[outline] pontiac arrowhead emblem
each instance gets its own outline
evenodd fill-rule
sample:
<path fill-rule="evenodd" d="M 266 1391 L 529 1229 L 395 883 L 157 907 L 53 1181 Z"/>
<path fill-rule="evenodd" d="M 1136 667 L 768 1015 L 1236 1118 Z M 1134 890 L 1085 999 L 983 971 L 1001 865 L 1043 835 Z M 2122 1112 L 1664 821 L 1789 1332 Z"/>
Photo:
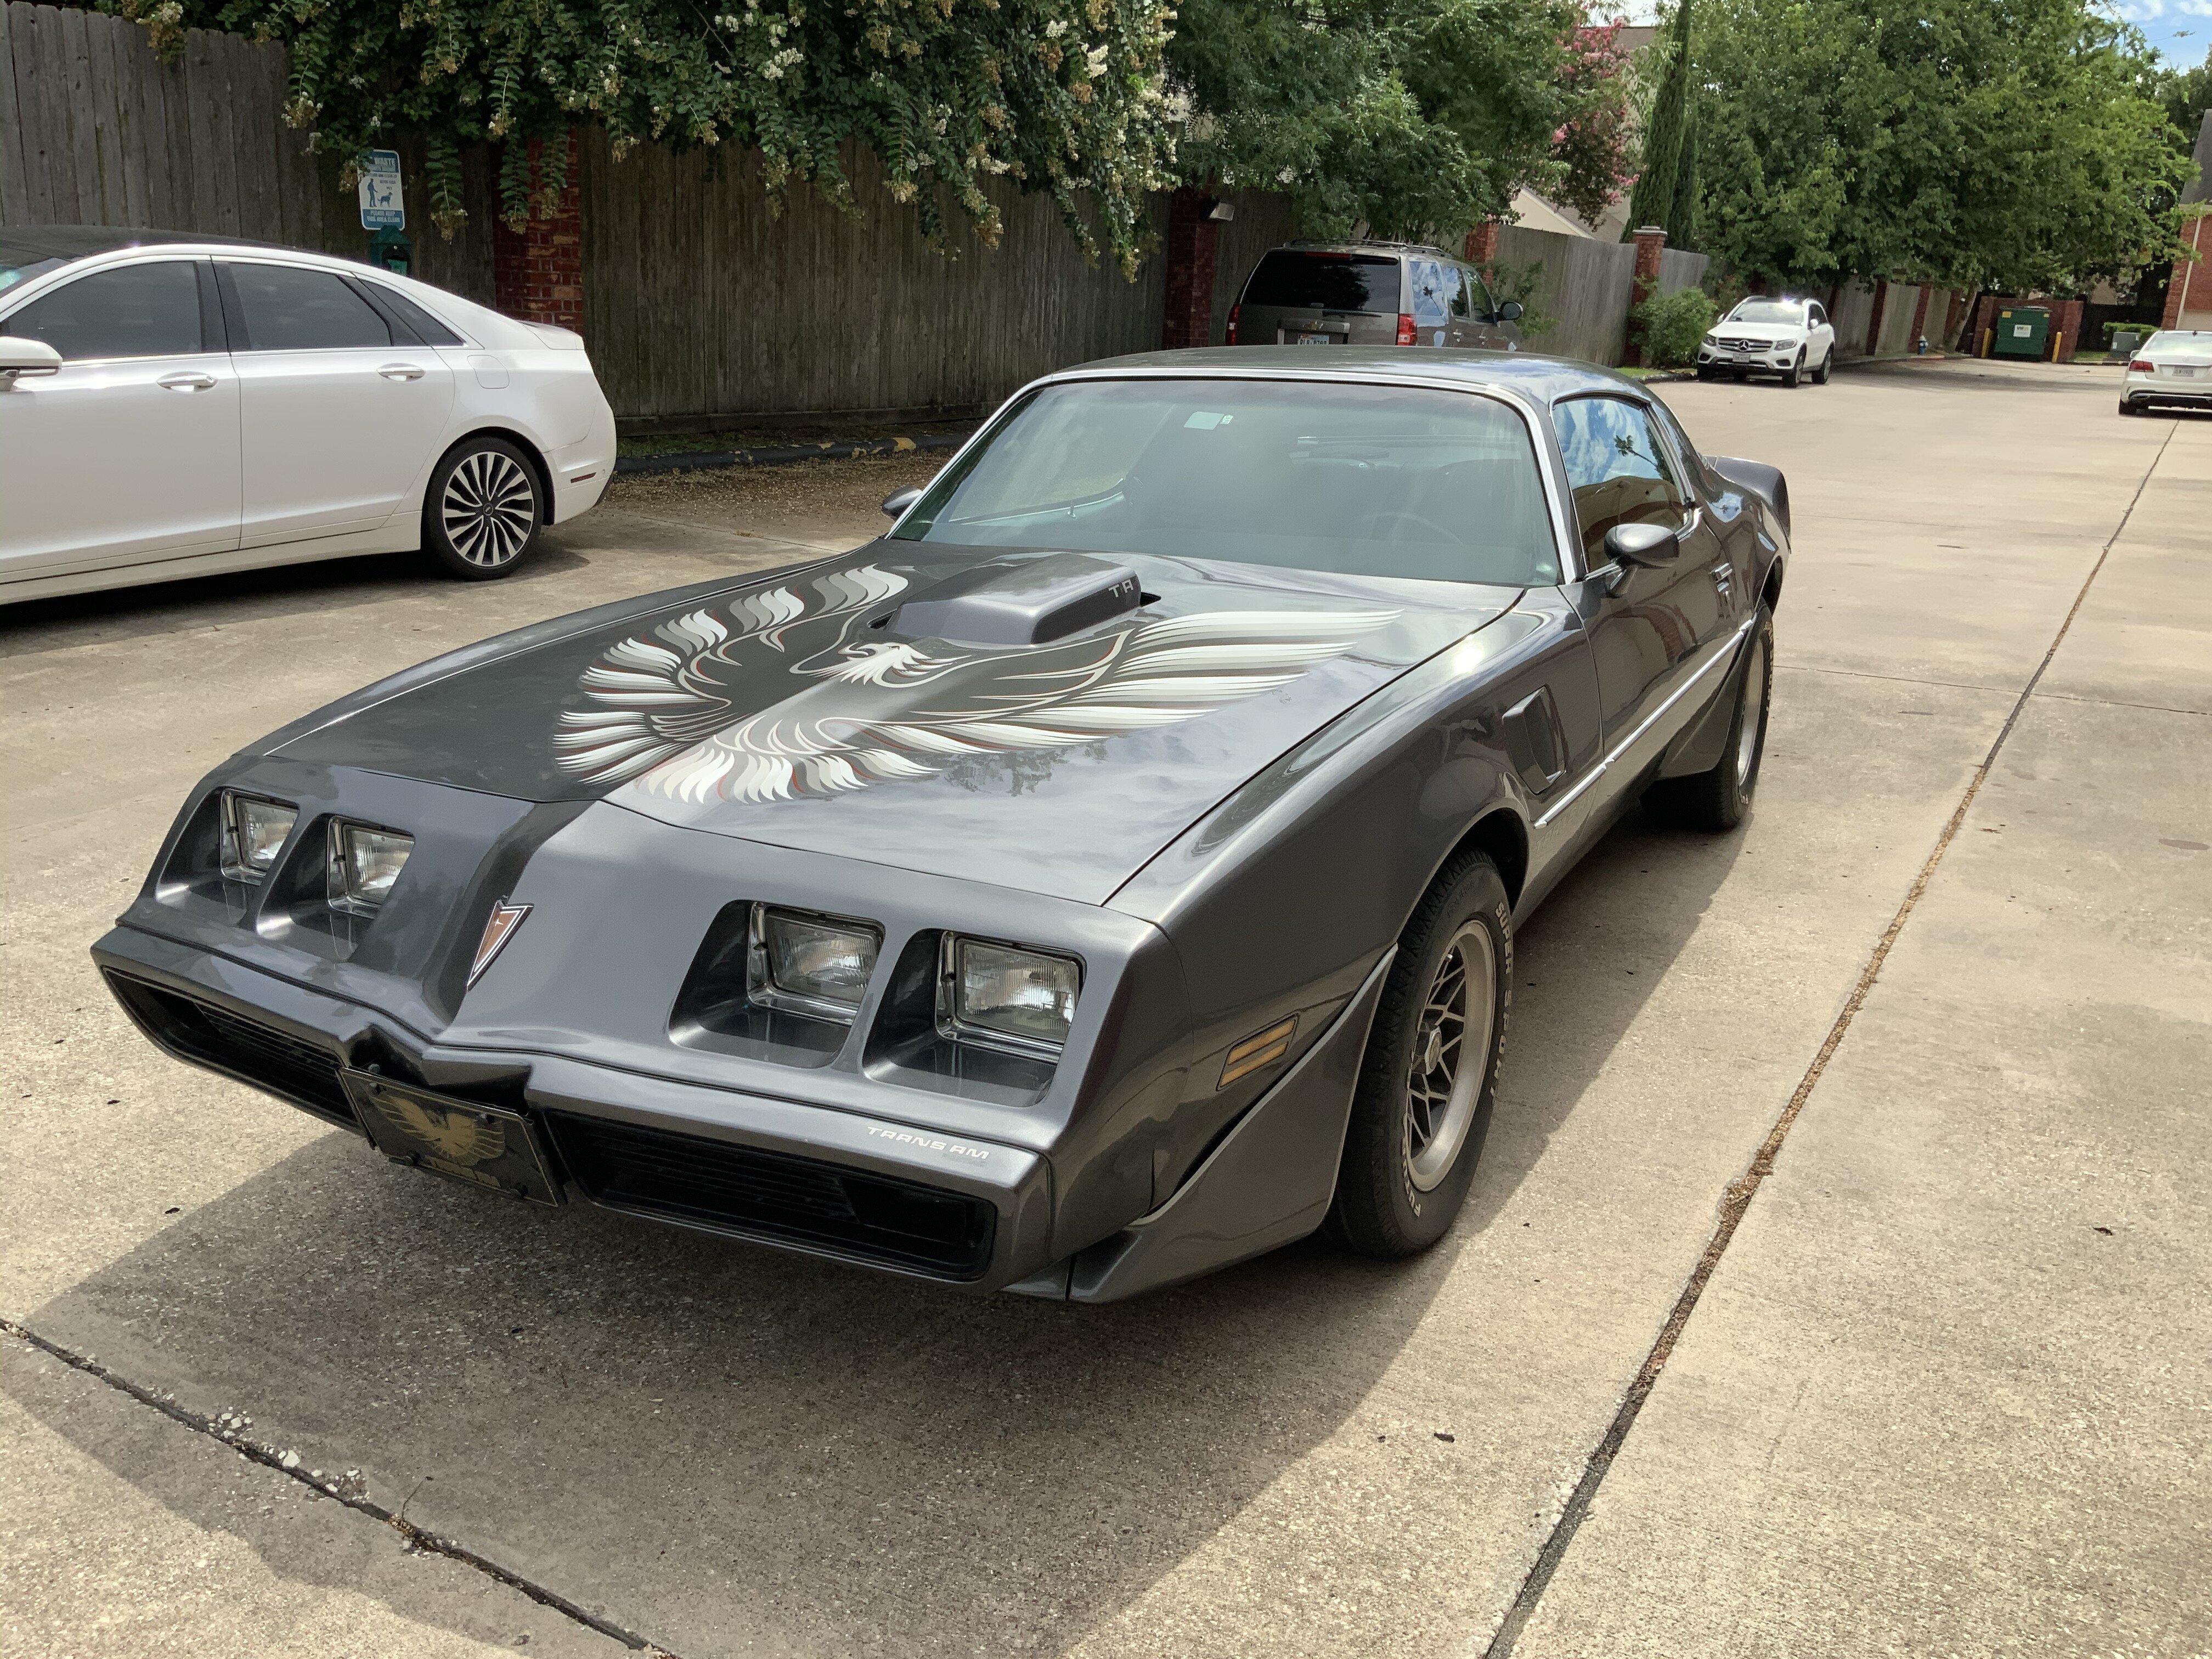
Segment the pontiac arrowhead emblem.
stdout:
<path fill-rule="evenodd" d="M 495 906 L 488 919 L 465 984 L 471 988 L 485 972 L 530 912 L 532 906 L 502 902 Z"/>

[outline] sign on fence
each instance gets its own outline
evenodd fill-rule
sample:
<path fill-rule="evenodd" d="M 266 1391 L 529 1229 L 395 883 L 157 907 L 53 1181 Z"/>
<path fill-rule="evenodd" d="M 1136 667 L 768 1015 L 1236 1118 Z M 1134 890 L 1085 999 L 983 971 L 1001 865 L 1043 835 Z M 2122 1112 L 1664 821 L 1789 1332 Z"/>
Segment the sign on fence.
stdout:
<path fill-rule="evenodd" d="M 368 167 L 361 173 L 359 184 L 360 217 L 362 228 L 368 230 L 404 230 L 405 219 L 399 157 L 396 150 L 369 150 Z"/>

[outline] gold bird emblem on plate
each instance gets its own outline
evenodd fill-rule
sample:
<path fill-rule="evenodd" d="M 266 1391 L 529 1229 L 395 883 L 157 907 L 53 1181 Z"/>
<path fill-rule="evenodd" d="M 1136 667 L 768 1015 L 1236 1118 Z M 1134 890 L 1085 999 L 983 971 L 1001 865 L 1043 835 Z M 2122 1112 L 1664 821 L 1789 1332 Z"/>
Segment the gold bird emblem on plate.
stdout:
<path fill-rule="evenodd" d="M 428 1106 L 393 1091 L 380 1089 L 371 1095 L 375 1106 L 397 1127 L 455 1163 L 470 1166 L 500 1156 L 507 1150 L 504 1127 L 495 1119 L 488 1121 L 471 1114 Z"/>

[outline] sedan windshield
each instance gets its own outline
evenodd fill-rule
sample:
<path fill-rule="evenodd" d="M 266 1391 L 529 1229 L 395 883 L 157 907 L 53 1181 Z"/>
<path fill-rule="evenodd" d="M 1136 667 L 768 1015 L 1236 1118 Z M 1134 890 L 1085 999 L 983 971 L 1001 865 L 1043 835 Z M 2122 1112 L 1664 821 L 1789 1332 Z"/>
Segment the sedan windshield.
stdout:
<path fill-rule="evenodd" d="M 1558 555 L 1526 421 L 1507 404 L 1480 395 L 1420 388 L 1329 383 L 1194 379 L 1075 382 L 1045 387 L 1021 404 L 931 486 L 893 533 L 896 538 L 956 544 L 1210 558 L 1334 573 L 1516 586 L 1548 585 L 1559 580 Z"/>
<path fill-rule="evenodd" d="M 1729 315 L 1729 320 L 1744 323 L 1800 326 L 1805 323 L 1805 310 L 1800 303 L 1752 300 L 1741 303 Z"/>
<path fill-rule="evenodd" d="M 2166 331 L 2155 333 L 2137 352 L 2137 356 L 2150 356 L 2166 360 L 2191 362 L 2212 362 L 2212 331 Z"/>

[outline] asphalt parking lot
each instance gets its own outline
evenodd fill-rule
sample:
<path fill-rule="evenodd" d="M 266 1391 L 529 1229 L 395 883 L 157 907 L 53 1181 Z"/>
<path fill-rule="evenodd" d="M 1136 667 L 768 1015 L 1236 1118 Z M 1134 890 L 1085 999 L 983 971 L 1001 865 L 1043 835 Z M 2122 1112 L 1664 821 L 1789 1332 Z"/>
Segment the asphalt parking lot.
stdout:
<path fill-rule="evenodd" d="M 1514 1033 L 1488 1152 L 1458 1229 L 1429 1256 L 1386 1267 L 1306 1243 L 1190 1286 L 1104 1309 L 960 1297 L 569 1208 L 527 1213 L 400 1169 L 270 1098 L 167 1060 L 126 1026 L 85 952 L 128 897 L 190 783 L 240 744 L 365 680 L 521 621 L 854 544 L 926 461 L 840 462 L 777 480 L 654 479 L 556 533 L 537 569 L 484 588 L 444 584 L 388 559 L 0 611 L 5 841 L 0 1282 L 0 1652 L 48 1656 L 619 1654 L 624 1637 L 677 1656 L 2105 1655 L 2212 1653 L 2212 417 L 2118 419 L 2115 370 L 1962 362 L 1860 368 L 1821 388 L 1677 385 L 1664 392 L 1705 447 L 1779 463 L 1791 480 L 1797 553 L 1778 618 L 1774 716 L 1756 811 L 1725 838 L 1619 829 L 1522 931 Z M 217 1428 L 297 1468 L 241 1457 Z"/>

